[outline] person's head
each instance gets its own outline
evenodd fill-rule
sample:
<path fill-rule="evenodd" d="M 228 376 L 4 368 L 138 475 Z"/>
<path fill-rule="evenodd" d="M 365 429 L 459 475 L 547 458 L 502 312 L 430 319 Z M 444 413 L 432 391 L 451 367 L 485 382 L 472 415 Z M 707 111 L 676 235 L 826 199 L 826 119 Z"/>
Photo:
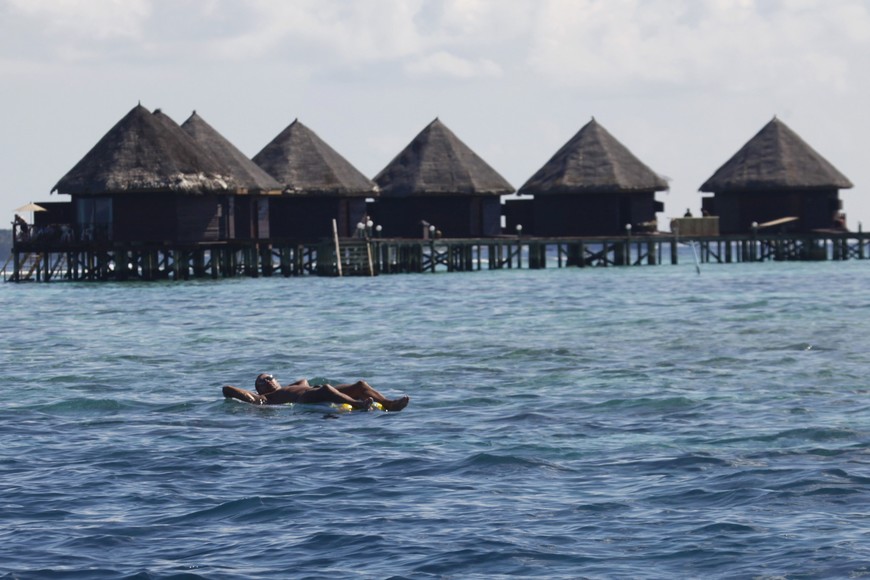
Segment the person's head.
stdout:
<path fill-rule="evenodd" d="M 260 395 L 265 395 L 279 389 L 280 385 L 273 375 L 267 373 L 263 373 L 258 375 L 255 382 L 255 388 Z"/>

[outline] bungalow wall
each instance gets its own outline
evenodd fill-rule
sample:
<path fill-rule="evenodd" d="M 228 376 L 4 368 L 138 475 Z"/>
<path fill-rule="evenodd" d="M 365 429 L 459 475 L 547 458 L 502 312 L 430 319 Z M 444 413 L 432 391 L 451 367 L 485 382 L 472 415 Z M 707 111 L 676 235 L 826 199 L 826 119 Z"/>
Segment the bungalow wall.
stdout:
<path fill-rule="evenodd" d="M 37 212 L 33 212 L 33 224 L 38 227 L 46 227 L 54 225 L 70 224 L 74 223 L 74 215 L 72 203 L 68 201 L 60 202 L 43 202 L 41 201 L 37 203 L 47 211 Z"/>
<path fill-rule="evenodd" d="M 443 237 L 458 238 L 490 237 L 499 235 L 501 231 L 501 205 L 499 196 L 480 196 L 456 195 L 454 196 L 429 196 L 394 198 L 378 198 L 370 207 L 371 214 L 375 223 L 383 227 L 383 236 L 390 237 L 421 238 L 422 234 L 421 222 L 426 222 L 436 227 Z"/>
<path fill-rule="evenodd" d="M 322 197 L 280 196 L 269 199 L 269 225 L 271 236 L 276 239 L 286 239 L 300 241 L 315 241 L 325 238 L 331 238 L 333 234 L 332 221 L 335 218 L 339 237 L 351 237 L 356 234 L 357 224 L 366 219 L 366 203 L 364 197 L 348 197 L 326 196 Z"/>
<path fill-rule="evenodd" d="M 225 218 L 231 215 L 232 205 L 232 198 L 228 199 L 216 196 L 196 196 L 186 195 L 176 197 L 177 242 L 201 242 L 225 240 L 231 237 L 232 233 L 227 226 L 233 221 Z"/>
<path fill-rule="evenodd" d="M 656 219 L 656 211 L 663 211 L 663 204 L 655 200 L 653 191 L 629 194 L 609 193 L 595 194 L 536 195 L 534 199 L 533 206 L 534 235 L 548 237 L 625 235 L 625 225 L 630 223 L 636 232 L 642 230 L 645 224 L 654 229 L 653 223 Z"/>
<path fill-rule="evenodd" d="M 833 227 L 835 218 L 842 206 L 836 189 L 808 191 L 736 192 L 717 192 L 704 207 L 712 214 L 720 217 L 720 232 L 724 234 L 749 233 L 753 222 L 763 223 L 785 217 L 799 217 L 798 221 L 789 225 L 789 232 L 808 232 L 815 229 L 827 229 Z"/>
<path fill-rule="evenodd" d="M 536 232 L 534 216 L 534 200 L 531 198 L 519 199 L 507 199 L 502 207 L 503 214 L 505 218 L 505 233 L 516 233 L 518 224 L 522 226 L 522 233 L 528 235 L 537 235 Z"/>
<path fill-rule="evenodd" d="M 90 239 L 102 241 L 135 242 L 203 242 L 224 240 L 231 234 L 226 217 L 232 209 L 232 202 L 223 196 L 193 195 L 182 195 L 166 193 L 152 193 L 146 194 L 125 193 L 112 196 L 77 196 L 74 200 L 77 230 L 81 239 Z"/>
<path fill-rule="evenodd" d="M 231 214 L 233 216 L 231 238 L 238 240 L 247 240 L 266 239 L 270 237 L 269 216 L 269 197 L 245 195 L 229 199 L 234 202 Z"/>

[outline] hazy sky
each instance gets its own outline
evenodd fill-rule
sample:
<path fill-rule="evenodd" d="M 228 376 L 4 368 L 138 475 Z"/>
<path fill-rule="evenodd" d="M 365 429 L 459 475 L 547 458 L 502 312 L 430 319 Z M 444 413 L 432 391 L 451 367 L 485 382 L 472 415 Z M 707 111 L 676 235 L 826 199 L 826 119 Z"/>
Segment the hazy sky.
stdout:
<path fill-rule="evenodd" d="M 15 208 L 30 201 L 68 200 L 68 196 L 48 195 L 52 187 L 122 117 L 139 102 L 150 109 L 160 108 L 181 124 L 193 109 L 250 157 L 297 117 L 364 173 L 373 178 L 428 122 L 438 117 L 517 189 L 593 116 L 652 169 L 670 180 L 671 192 L 656 195 L 667 207 L 660 220 L 700 208 L 699 186 L 776 114 L 856 185 L 842 194 L 850 228 L 870 221 L 870 1 L 859 0 L 0 0 L 0 208 L 8 229 Z"/>

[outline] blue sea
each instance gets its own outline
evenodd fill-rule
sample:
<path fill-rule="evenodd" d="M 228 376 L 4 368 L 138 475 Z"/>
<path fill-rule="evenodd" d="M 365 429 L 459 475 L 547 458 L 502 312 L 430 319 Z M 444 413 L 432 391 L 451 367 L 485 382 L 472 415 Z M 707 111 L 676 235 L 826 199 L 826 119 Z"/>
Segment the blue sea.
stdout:
<path fill-rule="evenodd" d="M 870 261 L 705 265 L 699 276 L 690 260 L 678 266 L 491 271 L 349 278 L 263 278 L 189 282 L 0 284 L 4 321 L 0 370 L 0 578 L 790 578 L 851 578 L 870 574 Z M 302 377 L 339 383 L 363 378 L 390 397 L 409 394 L 411 404 L 402 412 L 341 412 L 326 405 L 258 407 L 221 397 L 223 384 L 249 388 L 260 372 L 273 372 L 285 384 Z"/>

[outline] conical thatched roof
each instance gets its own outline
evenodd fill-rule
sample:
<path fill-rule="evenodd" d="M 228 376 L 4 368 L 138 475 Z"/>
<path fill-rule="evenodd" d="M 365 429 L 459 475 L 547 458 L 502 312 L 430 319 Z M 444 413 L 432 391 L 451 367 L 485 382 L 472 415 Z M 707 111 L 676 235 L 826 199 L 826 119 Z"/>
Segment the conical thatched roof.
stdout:
<path fill-rule="evenodd" d="M 767 124 L 701 186 L 700 191 L 706 192 L 741 191 L 758 191 L 792 189 L 851 188 L 852 184 L 847 178 L 780 120 L 775 117 Z"/>
<path fill-rule="evenodd" d="M 240 187 L 253 191 L 262 192 L 279 191 L 283 188 L 275 179 L 246 156 L 194 111 L 191 115 L 181 126 L 182 130 L 218 162 Z"/>
<path fill-rule="evenodd" d="M 653 191 L 668 190 L 667 182 L 643 163 L 593 118 L 553 155 L 520 189 L 518 193 L 534 195 L 553 194 L 590 194 Z"/>
<path fill-rule="evenodd" d="M 310 129 L 297 120 L 295 120 L 252 158 L 255 163 L 278 181 L 283 187 L 285 193 L 313 195 L 362 196 L 370 197 L 377 195 L 377 189 L 374 183 L 366 177 Z"/>
<path fill-rule="evenodd" d="M 101 138 L 95 146 L 55 185 L 52 191 L 69 194 L 98 194 L 105 193 L 171 191 L 183 193 L 224 192 L 235 187 L 234 183 L 218 165 L 181 130 L 172 130 L 168 123 L 175 124 L 171 119 L 152 114 L 143 106 L 137 105 Z"/>
<path fill-rule="evenodd" d="M 457 194 L 498 195 L 511 193 L 515 190 L 504 178 L 475 153 L 437 118 L 413 139 L 373 180 L 378 184 L 383 197 L 400 197 L 424 195 L 453 195 Z"/>

